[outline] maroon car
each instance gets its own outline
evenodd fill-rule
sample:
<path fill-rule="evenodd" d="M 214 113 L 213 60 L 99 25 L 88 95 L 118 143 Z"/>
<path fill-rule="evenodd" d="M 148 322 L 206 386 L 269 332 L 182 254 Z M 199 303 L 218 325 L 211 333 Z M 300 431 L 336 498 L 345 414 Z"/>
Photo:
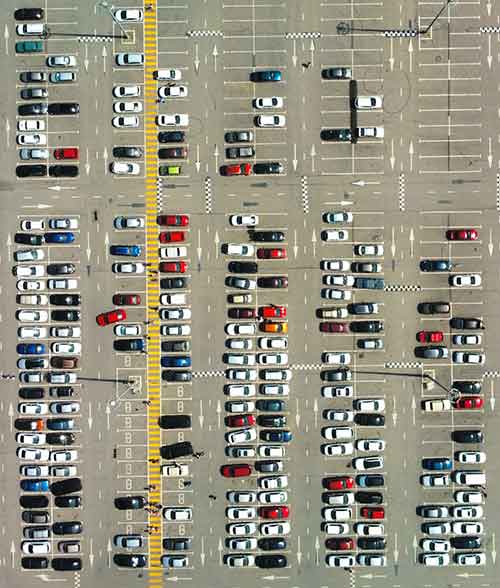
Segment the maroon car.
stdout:
<path fill-rule="evenodd" d="M 350 550 L 354 550 L 354 543 L 353 539 L 348 537 L 342 538 L 328 538 L 325 542 L 325 546 L 327 549 L 339 551 Z"/>
<path fill-rule="evenodd" d="M 187 156 L 187 149 L 184 147 L 172 147 L 170 148 L 162 148 L 158 150 L 158 159 L 185 159 Z"/>
<path fill-rule="evenodd" d="M 344 333 L 348 332 L 348 327 L 347 323 L 331 322 L 320 322 L 319 328 L 321 332 L 330 333 Z"/>
<path fill-rule="evenodd" d="M 228 309 L 228 317 L 234 319 L 243 319 L 256 318 L 256 309 L 252 308 L 246 308 L 232 308 Z"/>

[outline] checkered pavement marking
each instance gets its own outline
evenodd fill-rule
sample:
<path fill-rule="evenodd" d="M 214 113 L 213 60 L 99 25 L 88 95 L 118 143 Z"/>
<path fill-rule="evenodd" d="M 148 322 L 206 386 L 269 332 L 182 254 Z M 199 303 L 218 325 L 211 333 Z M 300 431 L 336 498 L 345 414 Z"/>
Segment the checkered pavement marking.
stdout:
<path fill-rule="evenodd" d="M 106 42 L 110 43 L 114 40 L 113 38 L 108 36 L 90 35 L 88 35 L 83 36 L 79 36 L 78 38 L 78 42 L 84 43 L 101 42 Z"/>
<path fill-rule="evenodd" d="M 212 185 L 211 178 L 207 176 L 205 179 L 205 210 L 207 214 L 211 214 L 212 212 Z"/>
<path fill-rule="evenodd" d="M 387 37 L 415 37 L 418 35 L 418 31 L 413 29 L 408 29 L 406 30 L 388 30 L 384 31 L 384 36 Z"/>
<path fill-rule="evenodd" d="M 487 372 L 486 370 L 482 376 L 483 379 L 488 378 L 500 378 L 500 371 L 494 370 L 488 370 Z"/>
<path fill-rule="evenodd" d="M 308 184 L 308 180 L 307 176 L 301 176 L 301 182 L 302 204 L 305 215 L 309 213 L 309 207 Z"/>
<path fill-rule="evenodd" d="M 285 39 L 302 39 L 309 38 L 316 39 L 321 38 L 321 32 L 287 32 L 289 33 L 285 33 Z"/>
<path fill-rule="evenodd" d="M 211 371 L 204 371 L 192 372 L 192 377 L 195 378 L 219 377 L 224 377 L 224 372 L 219 370 L 213 370 Z"/>
<path fill-rule="evenodd" d="M 187 37 L 223 37 L 223 35 L 222 31 L 218 30 L 189 30 L 185 33 Z"/>
<path fill-rule="evenodd" d="M 326 364 L 325 365 L 321 364 L 294 364 L 289 366 L 289 369 L 297 371 L 306 371 L 319 370 L 324 368 Z"/>
<path fill-rule="evenodd" d="M 486 34 L 493 33 L 500 33 L 500 26 L 483 26 L 479 28 L 480 33 L 488 33 Z"/>
<path fill-rule="evenodd" d="M 497 211 L 500 211 L 500 175 L 498 172 L 496 175 L 496 205 Z"/>
<path fill-rule="evenodd" d="M 405 200 L 405 191 L 406 187 L 405 180 L 405 174 L 400 172 L 398 180 L 399 186 L 399 208 L 401 212 L 404 212 L 406 207 Z"/>
<path fill-rule="evenodd" d="M 163 207 L 162 203 L 163 191 L 162 193 L 163 187 L 163 182 L 162 178 L 158 177 L 157 180 L 157 192 L 156 196 L 157 204 L 158 211 L 161 211 Z"/>
<path fill-rule="evenodd" d="M 422 289 L 420 285 L 414 285 L 410 284 L 406 285 L 390 284 L 392 285 L 387 285 L 384 287 L 384 291 L 387 292 L 418 292 L 422 291 Z"/>
<path fill-rule="evenodd" d="M 396 362 L 392 361 L 390 362 L 386 362 L 385 364 L 385 368 L 390 369 L 402 369 L 400 368 L 409 369 L 418 369 L 422 368 L 422 364 L 419 362 Z"/>

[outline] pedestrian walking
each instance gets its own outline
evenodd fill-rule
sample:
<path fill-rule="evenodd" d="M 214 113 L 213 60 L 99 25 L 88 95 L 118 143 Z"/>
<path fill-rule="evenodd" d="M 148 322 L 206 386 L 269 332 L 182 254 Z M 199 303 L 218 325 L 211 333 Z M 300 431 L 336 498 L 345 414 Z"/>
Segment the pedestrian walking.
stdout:
<path fill-rule="evenodd" d="M 157 458 L 151 458 L 147 460 L 151 463 L 159 463 L 160 460 Z"/>
<path fill-rule="evenodd" d="M 210 494 L 208 495 L 209 499 L 214 500 L 218 499 L 217 498 L 216 495 L 212 494 Z"/>
<path fill-rule="evenodd" d="M 150 306 L 149 309 L 156 312 L 157 311 L 159 310 L 159 306 Z"/>
<path fill-rule="evenodd" d="M 311 63 L 311 61 L 307 61 L 309 62 L 304 62 L 302 63 L 302 67 L 307 69 L 308 68 L 310 67 Z"/>
<path fill-rule="evenodd" d="M 192 482 L 188 480 L 187 481 L 183 481 L 183 485 L 186 489 L 186 487 L 190 487 L 192 484 Z"/>
<path fill-rule="evenodd" d="M 151 321 L 147 320 L 145 321 L 143 321 L 144 326 L 145 325 L 149 325 Z"/>
<path fill-rule="evenodd" d="M 151 405 L 151 401 L 149 400 L 144 400 L 141 402 L 145 405 L 149 406 Z"/>

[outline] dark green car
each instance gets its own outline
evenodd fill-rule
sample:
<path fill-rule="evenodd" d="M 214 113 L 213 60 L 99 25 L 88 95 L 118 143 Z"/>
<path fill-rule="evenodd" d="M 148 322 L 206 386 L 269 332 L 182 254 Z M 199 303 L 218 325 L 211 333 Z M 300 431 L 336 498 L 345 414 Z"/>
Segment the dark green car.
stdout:
<path fill-rule="evenodd" d="M 15 48 L 16 53 L 34 53 L 43 51 L 43 41 L 21 41 L 16 43 Z"/>
<path fill-rule="evenodd" d="M 323 129 L 320 134 L 321 139 L 324 141 L 347 142 L 352 142 L 352 134 L 350 129 L 346 128 L 341 128 L 339 129 Z"/>

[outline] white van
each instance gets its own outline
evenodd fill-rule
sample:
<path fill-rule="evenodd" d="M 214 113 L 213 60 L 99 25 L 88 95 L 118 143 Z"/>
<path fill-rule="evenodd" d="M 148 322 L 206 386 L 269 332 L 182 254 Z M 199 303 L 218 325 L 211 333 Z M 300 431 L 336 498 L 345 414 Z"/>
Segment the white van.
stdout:
<path fill-rule="evenodd" d="M 326 521 L 349 521 L 352 517 L 352 508 L 323 508 L 323 516 Z"/>
<path fill-rule="evenodd" d="M 353 439 L 353 429 L 349 427 L 324 427 L 323 431 L 323 435 L 326 439 L 330 440 L 337 439 L 335 440 L 348 439 Z"/>
<path fill-rule="evenodd" d="M 154 78 L 157 80 L 173 80 L 177 81 L 181 79 L 182 75 L 180 69 L 160 69 L 154 72 Z"/>
<path fill-rule="evenodd" d="M 451 410 L 451 401 L 448 399 L 433 399 L 424 401 L 422 405 L 424 411 L 431 412 L 439 412 Z"/>
<path fill-rule="evenodd" d="M 161 294 L 160 301 L 162 305 L 187 305 L 187 298 L 186 294 L 180 293 L 175 294 Z"/>
<path fill-rule="evenodd" d="M 453 481 L 457 484 L 465 485 L 470 486 L 482 486 L 486 485 L 486 476 L 484 472 L 471 470 L 455 470 L 452 475 Z"/>

